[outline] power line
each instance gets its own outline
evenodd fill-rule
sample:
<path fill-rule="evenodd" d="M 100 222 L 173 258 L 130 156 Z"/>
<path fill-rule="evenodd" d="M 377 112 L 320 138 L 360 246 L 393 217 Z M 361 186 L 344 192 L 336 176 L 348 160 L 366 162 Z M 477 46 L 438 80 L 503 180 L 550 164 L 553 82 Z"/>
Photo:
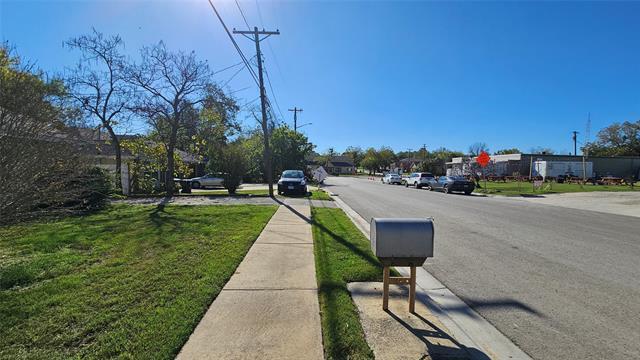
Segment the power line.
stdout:
<path fill-rule="evenodd" d="M 212 0 L 208 0 L 209 3 L 213 11 L 223 27 L 228 36 L 244 63 L 246 68 L 250 73 L 254 81 L 260 90 L 261 88 L 260 83 L 256 74 L 251 65 L 235 40 L 232 35 L 218 11 L 214 4 L 213 4 Z M 268 104 L 269 102 L 267 98 L 265 93 L 265 98 Z M 277 119 L 277 117 L 272 112 L 272 116 Z M 237 3 L 243 17 L 244 18 L 242 11 Z M 223 86 L 224 87 L 230 80 Z M 238 74 L 234 74 L 234 76 Z"/>
<path fill-rule="evenodd" d="M 276 96 L 271 83 L 269 74 L 266 67 L 263 66 L 265 74 L 266 74 L 267 81 L 269 85 L 269 87 L 273 96 L 275 104 L 282 119 L 284 119 L 284 116 L 281 110 L 277 101 L 277 97 Z"/>
<path fill-rule="evenodd" d="M 227 86 L 231 80 L 234 80 L 232 79 L 244 69 L 242 68 L 241 68 L 233 74 L 224 84 L 222 87 L 223 88 Z"/>
<path fill-rule="evenodd" d="M 242 10 L 238 1 L 239 0 L 235 0 L 235 2 L 240 13 L 243 19 L 245 24 L 250 31 L 250 27 L 245 16 L 243 11 Z"/>
<path fill-rule="evenodd" d="M 227 67 L 217 71 L 213 72 L 213 75 L 220 73 L 237 66 L 243 64 L 242 60 L 241 62 L 238 63 Z"/>
<path fill-rule="evenodd" d="M 267 43 L 269 50 L 270 51 L 279 74 L 282 80 L 284 81 L 284 77 L 280 66 L 275 53 L 269 41 L 267 41 Z M 264 28 L 264 24 L 258 0 L 255 1 L 257 11 L 259 16 L 260 22 L 263 28 Z"/>
<path fill-rule="evenodd" d="M 282 119 L 284 119 L 284 116 L 280 108 L 269 76 L 268 72 L 266 68 L 263 63 L 263 67 L 271 93 L 277 109 Z M 235 0 L 235 3 L 248 29 L 251 30 L 247 20 L 241 7 L 238 1 L 239 0 Z M 267 101 L 271 115 L 276 121 L 278 120 L 277 116 L 274 112 L 268 97 L 267 95 Z M 259 4 L 257 2 L 256 5 L 259 15 L 261 24 L 264 29 L 264 24 L 262 20 L 262 16 L 259 8 Z M 270 46 L 269 42 L 266 43 Z M 275 54 L 274 57 L 275 60 Z"/>
<path fill-rule="evenodd" d="M 220 15 L 213 3 L 212 0 L 208 0 L 209 3 L 216 16 L 220 22 L 228 36 L 244 63 L 248 71 L 249 71 L 257 86 L 260 87 L 258 79 L 254 71 L 250 65 L 246 57 L 243 53 L 226 25 Z"/>

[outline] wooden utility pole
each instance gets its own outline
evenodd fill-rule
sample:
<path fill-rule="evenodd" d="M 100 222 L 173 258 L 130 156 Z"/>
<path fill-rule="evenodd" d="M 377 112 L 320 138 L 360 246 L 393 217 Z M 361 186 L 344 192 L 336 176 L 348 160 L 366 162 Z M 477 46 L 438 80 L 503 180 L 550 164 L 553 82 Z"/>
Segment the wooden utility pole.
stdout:
<path fill-rule="evenodd" d="M 274 197 L 273 188 L 272 159 L 270 145 L 270 133 L 267 118 L 266 95 L 263 78 L 262 57 L 260 47 L 260 42 L 272 35 L 280 35 L 279 30 L 273 31 L 260 30 L 260 32 L 256 26 L 254 29 L 245 31 L 233 30 L 233 34 L 241 34 L 255 42 L 260 92 L 262 120 L 261 125 L 263 132 L 263 136 L 264 152 L 263 157 L 266 179 L 268 183 L 269 192 L 269 196 Z M 267 35 L 261 38 L 260 37 L 261 35 Z M 252 38 L 248 35 L 253 35 L 253 38 Z"/>
<path fill-rule="evenodd" d="M 573 133 L 572 137 L 574 144 L 574 156 L 577 156 L 577 137 L 578 131 L 574 131 L 571 133 Z"/>
<path fill-rule="evenodd" d="M 288 111 L 290 111 L 294 112 L 294 131 L 297 132 L 297 113 L 303 111 L 303 109 L 295 107 L 292 109 L 288 109 Z"/>

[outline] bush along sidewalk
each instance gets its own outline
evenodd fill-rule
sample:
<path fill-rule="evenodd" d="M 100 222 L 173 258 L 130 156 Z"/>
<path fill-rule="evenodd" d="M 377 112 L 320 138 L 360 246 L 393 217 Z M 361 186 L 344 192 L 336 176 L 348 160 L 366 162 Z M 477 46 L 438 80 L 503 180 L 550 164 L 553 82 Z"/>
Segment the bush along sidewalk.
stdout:
<path fill-rule="evenodd" d="M 369 242 L 344 213 L 341 209 L 331 208 L 312 208 L 314 246 L 315 258 L 322 326 L 323 340 L 326 359 L 372 359 L 374 356 L 365 339 L 357 309 L 350 296 L 347 286 L 348 282 L 382 281 L 382 266 L 375 256 L 371 252 Z"/>

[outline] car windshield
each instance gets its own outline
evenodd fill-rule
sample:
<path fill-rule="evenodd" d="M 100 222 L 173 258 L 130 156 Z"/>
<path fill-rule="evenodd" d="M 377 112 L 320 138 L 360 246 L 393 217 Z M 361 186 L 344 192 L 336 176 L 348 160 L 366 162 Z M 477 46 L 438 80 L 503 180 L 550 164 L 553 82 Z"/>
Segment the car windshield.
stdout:
<path fill-rule="evenodd" d="M 282 178 L 303 178 L 303 172 L 298 170 L 287 170 L 282 173 Z"/>

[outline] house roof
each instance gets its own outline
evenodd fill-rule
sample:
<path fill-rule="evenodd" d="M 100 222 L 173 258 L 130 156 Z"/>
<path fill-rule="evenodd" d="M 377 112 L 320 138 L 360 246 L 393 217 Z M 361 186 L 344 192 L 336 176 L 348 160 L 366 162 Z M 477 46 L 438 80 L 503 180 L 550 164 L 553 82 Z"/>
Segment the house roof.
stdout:
<path fill-rule="evenodd" d="M 329 161 L 329 165 L 335 167 L 354 167 L 354 164 L 350 162 L 338 161 Z"/>

